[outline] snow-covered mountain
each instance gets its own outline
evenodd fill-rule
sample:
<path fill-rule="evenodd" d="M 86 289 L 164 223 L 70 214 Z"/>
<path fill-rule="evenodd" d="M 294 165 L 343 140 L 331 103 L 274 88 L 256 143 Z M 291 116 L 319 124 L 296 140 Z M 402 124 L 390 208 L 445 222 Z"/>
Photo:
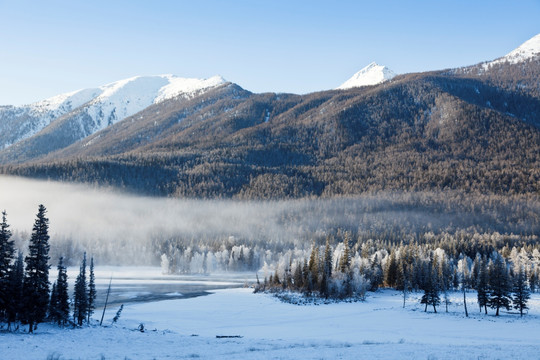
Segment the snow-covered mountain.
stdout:
<path fill-rule="evenodd" d="M 94 121 L 94 126 L 91 132 L 93 133 L 134 114 L 141 111 L 149 106 L 171 98 L 180 97 L 189 99 L 204 92 L 206 90 L 220 85 L 226 82 L 222 77 L 218 76 L 206 79 L 181 78 L 171 75 L 160 75 L 156 76 L 139 76 L 119 81 L 100 87 L 100 94 L 94 99 L 84 106 L 83 113 L 88 114 Z"/>
<path fill-rule="evenodd" d="M 379 65 L 373 61 L 372 63 L 362 69 L 356 73 L 348 80 L 335 89 L 343 90 L 358 87 L 378 84 L 391 79 L 397 75 L 394 72 L 385 66 Z"/>
<path fill-rule="evenodd" d="M 206 79 L 183 78 L 172 75 L 158 75 L 156 76 L 139 76 L 115 82 L 96 88 L 80 90 L 55 96 L 29 105 L 0 107 L 0 149 L 5 148 L 31 137 L 58 121 L 67 120 L 79 122 L 78 127 L 81 131 L 78 138 L 83 138 L 142 110 L 153 104 L 159 103 L 168 99 L 179 97 L 188 99 L 201 94 L 226 82 L 222 77 L 216 76 Z"/>
<path fill-rule="evenodd" d="M 511 64 L 515 64 L 535 57 L 540 56 L 540 33 L 522 44 L 517 48 L 506 55 L 493 61 L 487 63 L 486 65 L 493 65 L 507 62 Z"/>

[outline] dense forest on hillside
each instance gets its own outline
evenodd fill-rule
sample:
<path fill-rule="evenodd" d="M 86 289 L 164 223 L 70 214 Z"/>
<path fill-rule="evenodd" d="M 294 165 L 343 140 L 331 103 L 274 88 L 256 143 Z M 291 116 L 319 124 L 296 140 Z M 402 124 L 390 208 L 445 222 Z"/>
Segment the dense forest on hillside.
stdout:
<path fill-rule="evenodd" d="M 172 99 L 156 105 L 65 148 L 40 155 L 37 139 L 30 149 L 17 145 L 0 152 L 0 173 L 36 178 L 109 185 L 141 194 L 187 198 L 277 199 L 342 196 L 387 191 L 436 191 L 457 190 L 482 194 L 540 194 L 540 90 L 537 80 L 540 73 L 540 61 L 531 61 L 515 64 L 478 65 L 466 68 L 427 73 L 401 75 L 386 83 L 342 91 L 333 90 L 303 95 L 277 94 L 253 94 L 233 84 L 224 85 L 188 101 Z"/>

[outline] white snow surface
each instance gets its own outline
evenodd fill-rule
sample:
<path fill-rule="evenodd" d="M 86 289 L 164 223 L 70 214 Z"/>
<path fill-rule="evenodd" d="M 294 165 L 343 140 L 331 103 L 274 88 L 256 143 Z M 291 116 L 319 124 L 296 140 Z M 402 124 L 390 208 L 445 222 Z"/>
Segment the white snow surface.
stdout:
<path fill-rule="evenodd" d="M 486 64 L 489 66 L 490 65 L 502 63 L 507 62 L 511 64 L 515 64 L 535 57 L 540 55 L 540 33 L 522 44 L 517 48 L 506 55 L 502 57 Z"/>
<path fill-rule="evenodd" d="M 40 324 L 35 334 L 0 332 L 1 357 L 7 359 L 45 359 L 49 356 L 59 359 L 175 359 L 193 358 L 214 359 L 424 359 L 537 359 L 540 352 L 540 295 L 534 294 L 529 302 L 530 310 L 522 319 L 519 314 L 503 311 L 501 317 L 494 317 L 492 309 L 488 315 L 479 312 L 473 292 L 467 294 L 470 318 L 464 316 L 462 294 L 453 292 L 448 314 L 440 305 L 435 315 L 430 308 L 427 313 L 419 303 L 420 294 L 411 294 L 404 309 L 400 292 L 387 290 L 369 294 L 366 302 L 338 303 L 300 306 L 284 303 L 269 294 L 253 294 L 252 288 L 217 290 L 211 295 L 193 298 L 125 305 L 118 324 L 111 324 L 118 307 L 111 308 L 105 313 L 104 328 L 96 325 L 102 311 L 96 311 L 92 326 L 79 329 L 61 329 L 51 324 Z M 144 324 L 145 333 L 137 330 L 140 324 Z M 239 336 L 239 338 L 217 338 L 217 336 Z"/>
<path fill-rule="evenodd" d="M 372 63 L 362 69 L 356 73 L 348 80 L 335 89 L 343 90 L 358 87 L 378 84 L 391 79 L 397 75 L 394 72 L 385 66 L 379 65 L 373 61 Z"/>

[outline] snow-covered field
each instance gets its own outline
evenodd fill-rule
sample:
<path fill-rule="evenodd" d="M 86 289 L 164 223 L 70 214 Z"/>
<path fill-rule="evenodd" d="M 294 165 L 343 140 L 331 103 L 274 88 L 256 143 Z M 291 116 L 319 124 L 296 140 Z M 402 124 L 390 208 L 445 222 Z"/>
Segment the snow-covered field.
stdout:
<path fill-rule="evenodd" d="M 204 358 L 221 359 L 534 359 L 540 358 L 540 295 L 534 294 L 530 302 L 531 311 L 521 319 L 518 314 L 503 312 L 500 317 L 478 313 L 473 293 L 468 294 L 470 317 L 466 318 L 463 313 L 461 293 L 453 294 L 449 314 L 440 306 L 438 314 L 424 312 L 416 293 L 409 297 L 406 308 L 402 309 L 402 295 L 395 291 L 370 292 L 366 302 L 298 306 L 281 302 L 268 294 L 253 294 L 250 288 L 215 290 L 211 295 L 191 298 L 132 304 L 125 306 L 118 323 L 111 325 L 111 320 L 119 307 L 110 308 L 105 315 L 104 327 L 93 326 L 80 329 L 63 330 L 51 325 L 41 324 L 34 335 L 0 332 L 0 359 L 45 359 L 50 356 L 60 359 L 162 359 Z M 237 338 L 217 338 L 217 336 L 241 336 Z M 136 330 L 142 322 L 145 332 Z M 100 312 L 95 315 L 95 322 L 102 316 Z"/>

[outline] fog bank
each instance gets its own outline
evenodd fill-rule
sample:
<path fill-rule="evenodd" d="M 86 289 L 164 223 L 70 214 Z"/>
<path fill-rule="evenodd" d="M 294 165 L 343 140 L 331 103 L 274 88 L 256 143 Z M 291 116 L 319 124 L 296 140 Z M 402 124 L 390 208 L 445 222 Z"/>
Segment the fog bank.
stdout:
<path fill-rule="evenodd" d="M 122 259 L 114 262 L 142 263 L 146 264 L 158 262 L 161 243 L 174 239 L 176 244 L 183 242 L 188 246 L 195 241 L 206 244 L 228 242 L 230 246 L 242 244 L 255 244 L 273 249 L 309 247 L 313 239 L 323 238 L 328 234 L 339 234 L 338 229 L 374 237 L 383 232 L 403 241 L 413 240 L 414 234 L 471 229 L 478 232 L 494 232 L 522 234 L 538 234 L 540 227 L 540 203 L 537 198 L 473 197 L 467 194 L 451 193 L 388 193 L 350 198 L 315 200 L 298 200 L 266 202 L 223 200 L 185 200 L 143 197 L 119 193 L 110 189 L 5 176 L 0 176 L 0 209 L 8 212 L 8 221 L 22 248 L 29 235 L 40 203 L 46 206 L 50 223 L 51 247 L 55 255 L 79 254 L 83 251 L 104 255 L 109 259 Z"/>

